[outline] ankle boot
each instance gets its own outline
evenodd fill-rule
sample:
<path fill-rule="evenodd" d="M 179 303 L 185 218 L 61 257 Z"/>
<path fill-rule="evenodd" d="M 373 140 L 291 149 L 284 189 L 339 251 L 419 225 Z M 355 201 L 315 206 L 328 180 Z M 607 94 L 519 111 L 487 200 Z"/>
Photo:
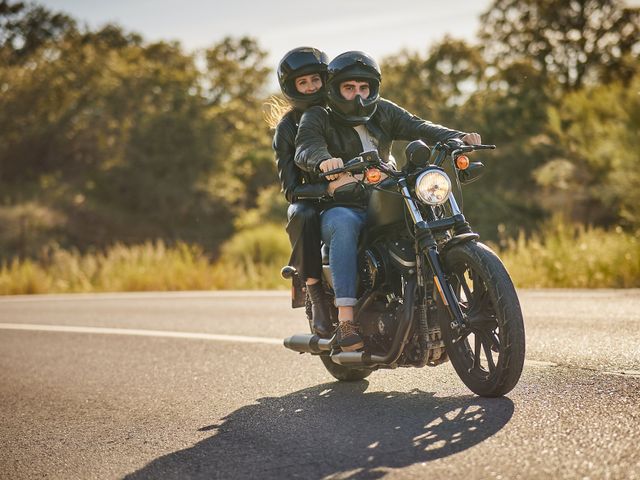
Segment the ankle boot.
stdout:
<path fill-rule="evenodd" d="M 325 297 L 324 289 L 321 282 L 319 282 L 312 285 L 306 285 L 307 290 L 312 306 L 312 323 L 314 332 L 319 336 L 323 338 L 329 338 L 332 334 L 332 326 L 328 306 Z"/>

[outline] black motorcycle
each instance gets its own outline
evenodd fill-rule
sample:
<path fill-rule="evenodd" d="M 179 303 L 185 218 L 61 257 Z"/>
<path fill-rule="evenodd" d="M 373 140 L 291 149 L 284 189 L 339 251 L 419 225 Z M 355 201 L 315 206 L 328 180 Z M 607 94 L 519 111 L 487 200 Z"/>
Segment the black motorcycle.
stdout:
<path fill-rule="evenodd" d="M 364 179 L 352 185 L 368 193 L 367 222 L 359 242 L 359 300 L 353 312 L 365 345 L 361 352 L 342 352 L 335 345 L 335 338 L 321 338 L 314 334 L 298 334 L 283 340 L 286 348 L 319 356 L 328 371 L 338 380 L 359 380 L 382 368 L 435 366 L 450 360 L 459 376 L 468 388 L 478 395 L 492 397 L 504 395 L 515 387 L 522 372 L 525 354 L 525 334 L 522 314 L 516 291 L 507 271 L 497 255 L 488 247 L 478 241 L 479 236 L 472 231 L 461 210 L 462 198 L 461 185 L 478 179 L 484 170 L 483 163 L 470 161 L 466 154 L 475 150 L 494 149 L 493 145 L 465 145 L 458 139 L 435 144 L 431 151 L 422 141 L 411 142 L 406 149 L 406 164 L 402 170 L 396 171 L 380 159 L 376 151 L 365 152 L 344 164 L 342 168 L 326 172 L 324 176 L 343 172 L 362 173 Z M 333 320 L 337 326 L 337 310 L 334 305 L 328 256 L 323 255 L 323 281 Z M 293 279 L 299 293 L 301 286 L 292 267 L 284 267 L 283 276 Z M 307 317 L 311 323 L 310 301 L 306 299 Z M 293 306 L 304 305 L 298 292 Z"/>

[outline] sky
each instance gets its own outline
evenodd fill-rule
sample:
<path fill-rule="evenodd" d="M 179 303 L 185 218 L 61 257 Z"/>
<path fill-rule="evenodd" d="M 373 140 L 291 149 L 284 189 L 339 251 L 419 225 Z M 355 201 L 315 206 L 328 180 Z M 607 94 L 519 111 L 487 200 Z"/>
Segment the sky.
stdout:
<path fill-rule="evenodd" d="M 489 7 L 491 0 L 351 0 L 325 0 L 321 2 L 306 0 L 178 0 L 40 0 L 36 2 L 56 11 L 63 11 L 94 28 L 113 21 L 128 29 L 140 33 L 148 40 L 178 40 L 189 50 L 207 47 L 228 36 L 248 35 L 257 39 L 261 48 L 269 52 L 269 63 L 274 69 L 282 55 L 291 49 L 303 45 L 315 47 L 325 51 L 331 58 L 347 50 L 364 50 L 379 60 L 404 48 L 424 53 L 447 34 L 472 41 L 479 26 L 479 15 Z"/>
<path fill-rule="evenodd" d="M 325 0 L 319 3 L 308 0 L 48 0 L 34 0 L 52 10 L 66 12 L 80 22 L 96 28 L 110 22 L 118 23 L 128 30 L 140 33 L 147 41 L 178 40 L 189 51 L 206 48 L 228 36 L 238 37 L 246 35 L 256 38 L 260 47 L 269 53 L 268 64 L 274 71 L 279 61 L 286 52 L 298 46 L 312 46 L 325 51 L 330 58 L 348 50 L 364 50 L 379 61 L 406 49 L 424 54 L 446 35 L 474 42 L 480 25 L 479 16 L 489 8 L 492 0 Z M 640 0 L 627 0 L 627 5 L 640 6 Z M 270 87 L 275 89 L 278 84 L 274 74 Z"/>

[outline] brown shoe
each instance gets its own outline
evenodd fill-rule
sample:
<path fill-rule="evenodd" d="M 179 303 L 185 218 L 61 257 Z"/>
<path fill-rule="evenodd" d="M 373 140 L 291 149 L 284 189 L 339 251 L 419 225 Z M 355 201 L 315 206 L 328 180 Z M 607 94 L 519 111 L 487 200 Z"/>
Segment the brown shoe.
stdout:
<path fill-rule="evenodd" d="M 363 348 L 364 344 L 362 339 L 358 332 L 356 325 L 351 321 L 340 321 L 337 331 L 337 345 L 340 347 L 342 351 L 349 352 Z"/>

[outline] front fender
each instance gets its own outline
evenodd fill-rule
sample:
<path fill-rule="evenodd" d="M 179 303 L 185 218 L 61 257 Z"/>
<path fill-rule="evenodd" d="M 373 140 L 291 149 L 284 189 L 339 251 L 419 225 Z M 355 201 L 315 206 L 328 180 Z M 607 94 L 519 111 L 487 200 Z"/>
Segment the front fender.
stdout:
<path fill-rule="evenodd" d="M 476 233 L 465 233 L 454 236 L 450 239 L 442 249 L 440 253 L 443 255 L 450 249 L 458 245 L 471 241 L 475 241 L 479 239 L 479 235 Z"/>

